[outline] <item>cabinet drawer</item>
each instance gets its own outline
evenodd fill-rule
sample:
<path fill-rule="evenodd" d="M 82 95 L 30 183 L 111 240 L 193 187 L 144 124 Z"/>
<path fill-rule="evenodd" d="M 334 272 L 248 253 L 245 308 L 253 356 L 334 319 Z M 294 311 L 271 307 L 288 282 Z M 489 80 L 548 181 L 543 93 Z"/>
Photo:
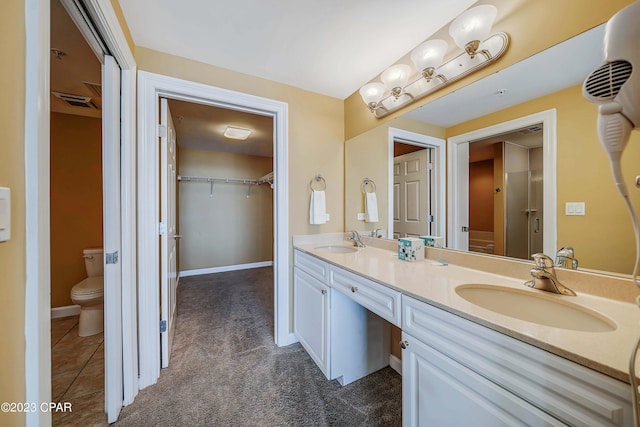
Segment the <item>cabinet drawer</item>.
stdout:
<path fill-rule="evenodd" d="M 332 266 L 330 268 L 329 285 L 344 294 L 351 298 L 374 313 L 399 327 L 401 321 L 400 312 L 400 301 L 401 293 L 367 279 L 363 277 L 336 267 Z"/>
<path fill-rule="evenodd" d="M 327 263 L 312 256 L 298 250 L 294 250 L 294 265 L 301 270 L 325 284 L 328 283 L 329 267 Z"/>
<path fill-rule="evenodd" d="M 447 356 L 566 423 L 573 426 L 633 426 L 630 385 L 624 383 L 528 344 L 428 304 L 403 295 L 402 300 L 402 329 Z"/>

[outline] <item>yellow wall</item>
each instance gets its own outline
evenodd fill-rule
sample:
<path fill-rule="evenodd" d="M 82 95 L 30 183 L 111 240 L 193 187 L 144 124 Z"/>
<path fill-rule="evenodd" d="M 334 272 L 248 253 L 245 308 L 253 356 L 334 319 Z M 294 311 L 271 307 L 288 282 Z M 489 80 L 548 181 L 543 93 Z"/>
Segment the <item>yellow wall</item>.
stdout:
<path fill-rule="evenodd" d="M 136 47 L 136 56 L 138 69 L 268 98 L 288 103 L 289 137 L 288 144 L 289 154 L 289 218 L 290 234 L 312 234 L 342 231 L 343 222 L 343 143 L 344 139 L 343 124 L 343 102 L 337 99 L 317 94 L 274 82 L 144 48 Z M 331 216 L 331 221 L 323 225 L 309 225 L 308 215 L 310 191 L 308 182 L 318 173 L 323 175 L 327 183 L 327 209 Z"/>
<path fill-rule="evenodd" d="M 377 228 L 388 230 L 388 205 L 389 201 L 388 182 L 389 149 L 388 136 L 388 129 L 392 127 L 444 139 L 445 129 L 404 118 L 397 118 L 393 120 L 346 141 L 345 146 L 345 230 L 371 231 Z M 361 184 L 365 177 L 373 180 L 376 184 L 376 194 L 378 203 L 379 223 L 368 223 L 357 219 L 357 213 L 364 212 L 364 197 L 361 190 Z"/>
<path fill-rule="evenodd" d="M 273 260 L 273 190 L 267 185 L 252 186 L 250 196 L 247 198 L 248 186 L 243 184 L 226 183 L 214 183 L 212 198 L 210 183 L 181 181 L 178 185 L 179 197 L 179 226 L 178 231 L 182 238 L 179 243 L 179 270 L 183 271 L 259 262 Z M 184 175 L 227 178 L 239 178 L 256 179 L 265 175 L 273 170 L 273 158 L 230 153 L 188 149 L 179 149 L 179 174 Z"/>
<path fill-rule="evenodd" d="M 443 89 L 416 102 L 407 108 L 402 109 L 382 119 L 376 119 L 368 110 L 357 91 L 345 100 L 345 137 L 349 139 L 388 120 L 401 115 L 405 112 L 434 100 L 450 92 L 515 63 L 545 49 L 607 21 L 613 14 L 627 5 L 633 3 L 633 0 L 588 1 L 580 0 L 482 0 L 477 3 L 494 3 L 498 8 L 498 16 L 492 31 L 504 31 L 511 37 L 510 46 L 504 56 L 495 63 Z M 450 40 L 447 25 L 431 37 Z M 451 58 L 454 44 L 451 40 L 449 53 L 444 59 Z M 403 58 L 403 62 L 410 63 L 409 58 Z"/>
<path fill-rule="evenodd" d="M 557 108 L 557 198 L 558 246 L 573 246 L 581 267 L 631 274 L 635 255 L 633 229 L 623 201 L 614 186 L 607 157 L 599 143 L 596 131 L 597 108 L 584 100 L 581 94 L 580 85 L 446 129 L 447 138 L 553 108 Z M 634 132 L 623 158 L 623 169 L 636 210 L 640 209 L 640 192 L 632 186 L 634 177 L 640 173 L 637 162 L 640 157 L 640 134 Z M 564 216 L 565 202 L 586 202 L 586 216 Z"/>
<path fill-rule="evenodd" d="M 50 187 L 51 191 L 50 221 L 51 233 L 51 307 L 59 307 L 71 305 L 70 291 L 75 284 L 87 277 L 82 251 L 86 248 L 102 247 L 102 174 L 101 151 L 101 119 L 66 114 L 52 113 L 51 118 Z"/>
<path fill-rule="evenodd" d="M 2 119 L 3 139 L 1 143 L 2 151 L 0 155 L 0 186 L 11 188 L 12 209 L 11 240 L 0 244 L 0 322 L 3 326 L 0 330 L 0 367 L 0 402 L 25 402 L 25 339 L 24 335 L 25 319 L 25 292 L 26 270 L 25 247 L 25 168 L 24 149 L 25 71 L 25 2 L 21 0 L 8 0 L 3 2 L 0 23 L 2 34 L 0 38 L 0 51 L 5 62 L 0 77 L 0 85 L 4 92 L 0 100 L 0 115 Z M 24 414 L 10 414 L 0 413 L 0 424 L 4 426 L 24 425 L 25 420 Z"/>

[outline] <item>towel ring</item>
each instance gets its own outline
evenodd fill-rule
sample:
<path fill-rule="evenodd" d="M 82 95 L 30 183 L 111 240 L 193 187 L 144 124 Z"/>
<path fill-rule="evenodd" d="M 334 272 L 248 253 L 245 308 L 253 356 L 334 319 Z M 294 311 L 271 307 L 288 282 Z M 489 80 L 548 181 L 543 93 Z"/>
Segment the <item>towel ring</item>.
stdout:
<path fill-rule="evenodd" d="M 374 181 L 370 179 L 366 178 L 364 178 L 362 183 L 361 185 L 361 189 L 363 193 L 372 193 L 376 192 L 376 185 Z M 368 183 L 371 187 L 373 189 L 369 192 L 367 191 L 367 187 Z"/>
<path fill-rule="evenodd" d="M 319 174 L 318 174 L 310 181 L 309 185 L 312 191 L 324 191 L 326 188 L 326 182 L 324 178 Z M 320 183 L 322 184 L 322 188 L 318 189 L 314 189 L 313 185 L 314 185 L 315 182 Z"/>

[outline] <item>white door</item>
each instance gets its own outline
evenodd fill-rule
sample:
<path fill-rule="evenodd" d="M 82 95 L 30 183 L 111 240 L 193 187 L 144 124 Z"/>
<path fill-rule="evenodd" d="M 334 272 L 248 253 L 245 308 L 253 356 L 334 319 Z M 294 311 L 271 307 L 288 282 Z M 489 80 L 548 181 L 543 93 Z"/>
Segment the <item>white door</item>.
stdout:
<path fill-rule="evenodd" d="M 121 264 L 118 258 L 121 250 L 120 167 L 120 80 L 121 70 L 113 57 L 105 55 L 102 67 L 103 103 L 102 129 L 103 183 L 103 223 L 105 263 L 104 272 L 104 308 L 105 370 L 105 410 L 109 423 L 115 422 L 123 405 L 123 358 L 122 335 L 122 311 Z"/>
<path fill-rule="evenodd" d="M 458 208 L 453 217 L 452 235 L 450 239 L 450 247 L 453 249 L 463 250 L 468 251 L 468 239 L 469 235 L 468 231 L 469 223 L 469 143 L 459 143 L 456 148 L 457 150 L 457 163 L 455 166 L 457 173 L 455 179 L 454 190 L 453 195 L 456 199 Z"/>
<path fill-rule="evenodd" d="M 177 264 L 176 241 L 179 237 L 176 232 L 176 184 L 177 180 L 176 163 L 176 134 L 167 99 L 161 97 L 161 124 L 160 140 L 161 146 L 161 168 L 161 206 L 160 210 L 161 232 L 160 241 L 161 253 L 161 287 L 160 291 L 161 297 L 161 365 L 164 369 L 168 366 L 175 327 L 174 323 L 176 311 L 176 293 L 178 280 L 177 273 Z"/>
<path fill-rule="evenodd" d="M 429 149 L 423 149 L 411 153 L 399 156 L 394 158 L 394 228 L 393 232 L 394 237 L 401 237 L 425 235 L 431 234 L 430 226 L 432 217 L 431 210 L 431 189 L 429 173 Z"/>

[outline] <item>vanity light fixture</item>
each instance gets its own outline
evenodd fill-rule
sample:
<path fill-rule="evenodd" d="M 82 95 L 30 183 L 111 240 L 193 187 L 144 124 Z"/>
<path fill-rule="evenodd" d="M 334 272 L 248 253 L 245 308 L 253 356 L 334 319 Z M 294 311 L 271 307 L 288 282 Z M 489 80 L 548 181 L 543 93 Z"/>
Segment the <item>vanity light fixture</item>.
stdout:
<path fill-rule="evenodd" d="M 444 40 L 436 39 L 427 41 L 414 48 L 410 56 L 417 73 L 412 72 L 413 68 L 406 64 L 399 63 L 391 66 L 380 75 L 381 82 L 370 82 L 358 90 L 364 102 L 376 118 L 380 118 L 484 67 L 498 59 L 507 49 L 510 40 L 506 33 L 500 32 L 488 36 L 497 14 L 497 8 L 492 5 L 481 5 L 465 11 L 450 24 L 449 33 L 456 45 L 465 51 L 442 63 L 449 44 Z"/>
<path fill-rule="evenodd" d="M 250 129 L 243 128 L 237 127 L 229 126 L 225 129 L 224 136 L 229 139 L 246 140 L 250 136 L 252 132 Z"/>

